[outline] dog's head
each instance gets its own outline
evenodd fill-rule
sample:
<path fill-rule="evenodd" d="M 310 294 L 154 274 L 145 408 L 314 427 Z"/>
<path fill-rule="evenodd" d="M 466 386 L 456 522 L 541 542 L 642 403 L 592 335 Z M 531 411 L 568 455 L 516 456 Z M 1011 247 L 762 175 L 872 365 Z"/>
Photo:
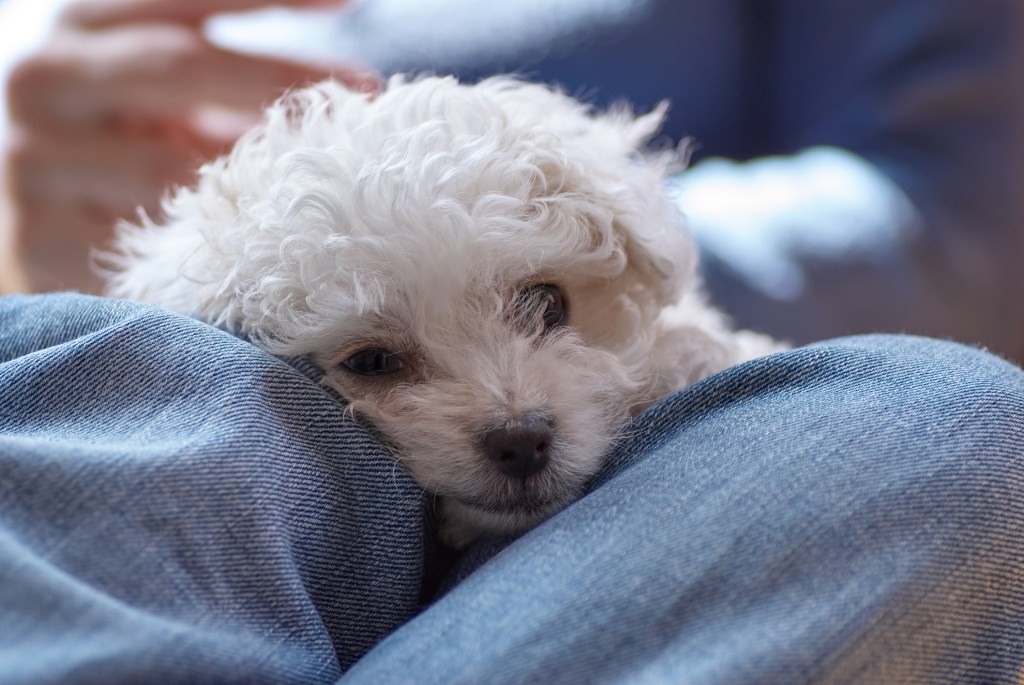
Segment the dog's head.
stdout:
<path fill-rule="evenodd" d="M 391 442 L 412 474 L 432 492 L 458 500 L 462 510 L 493 528 L 512 529 L 532 524 L 566 504 L 595 471 L 631 412 L 663 391 L 651 359 L 655 319 L 693 280 L 694 258 L 680 218 L 664 194 L 664 175 L 678 160 L 677 152 L 645 153 L 641 149 L 660 127 L 663 109 L 636 118 L 626 109 L 600 113 L 550 88 L 503 77 L 465 86 L 450 78 L 392 79 L 382 93 L 369 97 L 328 82 L 291 94 L 270 109 L 263 125 L 239 141 L 230 155 L 205 166 L 194 189 L 182 189 L 166 204 L 167 224 L 152 231 L 125 230 L 121 250 L 129 256 L 113 292 L 163 304 L 246 334 L 273 353 L 310 354 L 326 370 L 325 382 L 334 387 Z"/>

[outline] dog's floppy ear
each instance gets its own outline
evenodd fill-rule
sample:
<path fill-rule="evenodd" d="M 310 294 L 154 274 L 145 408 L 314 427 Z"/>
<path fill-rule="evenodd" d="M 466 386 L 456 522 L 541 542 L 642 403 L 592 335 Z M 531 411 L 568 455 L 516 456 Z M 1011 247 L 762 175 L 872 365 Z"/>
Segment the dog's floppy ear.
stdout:
<path fill-rule="evenodd" d="M 675 303 L 681 289 L 696 275 L 696 255 L 682 214 L 667 194 L 667 175 L 685 168 L 687 157 L 687 140 L 678 146 L 648 147 L 662 128 L 669 106 L 667 101 L 662 101 L 653 110 L 638 116 L 627 106 L 617 106 L 604 113 L 593 115 L 597 133 L 617 148 L 618 167 L 604 169 L 609 179 L 605 191 L 618 203 L 614 227 L 626 253 L 629 268 L 640 282 L 645 284 L 660 306 Z"/>

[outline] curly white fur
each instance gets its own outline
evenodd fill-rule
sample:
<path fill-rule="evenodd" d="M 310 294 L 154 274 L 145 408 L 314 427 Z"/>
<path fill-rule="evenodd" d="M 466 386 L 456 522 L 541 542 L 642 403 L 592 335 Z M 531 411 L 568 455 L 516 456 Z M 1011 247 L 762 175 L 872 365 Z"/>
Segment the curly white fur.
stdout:
<path fill-rule="evenodd" d="M 263 124 L 239 140 L 231 153 L 202 167 L 195 187 L 179 189 L 165 204 L 166 221 L 121 228 L 109 291 L 115 295 L 155 303 L 243 333 L 273 354 L 310 354 L 324 367 L 326 380 L 378 427 L 419 482 L 445 499 L 446 538 L 461 545 L 481 530 L 517 530 L 535 524 L 575 498 L 633 413 L 676 390 L 728 366 L 779 348 L 764 336 L 730 330 L 720 315 L 703 301 L 695 275 L 696 256 L 682 219 L 664 193 L 664 175 L 682 161 L 677 151 L 646 153 L 641 150 L 660 127 L 665 107 L 636 118 L 626 107 L 601 114 L 555 90 L 501 76 L 466 86 L 451 78 L 391 79 L 382 93 L 371 97 L 329 81 L 290 94 L 268 109 Z M 482 452 L 482 439 L 500 428 L 519 425 L 524 416 L 542 416 L 551 432 L 545 467 L 527 477 L 508 477 Z M 545 332 L 540 325 L 523 325 L 523 290 L 539 283 L 558 285 L 568 302 L 568 325 Z M 401 360 L 401 371 L 368 378 L 342 363 L 367 348 L 385 350 Z"/>

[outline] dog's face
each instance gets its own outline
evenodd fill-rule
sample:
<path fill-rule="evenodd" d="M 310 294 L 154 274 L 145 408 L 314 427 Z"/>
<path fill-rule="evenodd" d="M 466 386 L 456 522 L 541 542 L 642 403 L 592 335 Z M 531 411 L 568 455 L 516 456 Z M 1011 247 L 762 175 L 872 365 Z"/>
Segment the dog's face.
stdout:
<path fill-rule="evenodd" d="M 352 402 L 352 409 L 370 419 L 398 452 L 406 466 L 426 489 L 459 502 L 463 513 L 489 529 L 510 530 L 526 527 L 548 516 L 576 496 L 586 479 L 596 472 L 613 439 L 646 389 L 625 360 L 598 342 L 616 329 L 631 330 L 633 312 L 616 306 L 614 286 L 567 264 L 545 265 L 543 250 L 529 250 L 515 230 L 492 235 L 484 245 L 469 239 L 461 245 L 409 245 L 411 254 L 432 255 L 422 266 L 376 264 L 374 274 L 385 279 L 381 305 L 340 323 L 334 348 L 316 355 L 329 383 Z M 480 272 L 474 265 L 490 262 L 497 272 Z"/>
<path fill-rule="evenodd" d="M 500 78 L 469 87 L 441 77 L 407 82 L 395 78 L 378 97 L 354 94 L 330 83 L 297 92 L 270 110 L 265 126 L 241 140 L 230 156 L 205 168 L 195 189 L 181 191 L 168 203 L 164 244 L 124 237 L 137 264 L 154 254 L 178 250 L 187 287 L 174 301 L 179 276 L 134 292 L 131 270 L 122 277 L 121 294 L 163 303 L 246 333 L 273 353 L 311 354 L 354 411 L 372 422 L 423 486 L 459 503 L 460 515 L 492 529 L 511 530 L 529 526 L 568 503 L 597 468 L 632 411 L 660 393 L 653 353 L 654 321 L 692 279 L 693 260 L 680 219 L 664 194 L 663 178 L 674 154 L 644 155 L 637 150 L 659 128 L 662 111 L 637 118 L 625 111 L 596 116 L 580 103 L 544 87 Z"/>
<path fill-rule="evenodd" d="M 402 301 L 361 321 L 360 330 L 342 336 L 337 352 L 319 358 L 330 384 L 351 400 L 353 409 L 369 418 L 397 449 L 405 465 L 426 488 L 442 496 L 453 498 L 495 527 L 511 529 L 531 524 L 565 504 L 596 469 L 625 418 L 638 390 L 614 354 L 589 346 L 574 327 L 570 286 L 550 278 L 544 281 L 485 282 L 470 284 L 448 302 L 416 302 L 420 298 L 434 299 L 429 290 L 417 290 Z"/>

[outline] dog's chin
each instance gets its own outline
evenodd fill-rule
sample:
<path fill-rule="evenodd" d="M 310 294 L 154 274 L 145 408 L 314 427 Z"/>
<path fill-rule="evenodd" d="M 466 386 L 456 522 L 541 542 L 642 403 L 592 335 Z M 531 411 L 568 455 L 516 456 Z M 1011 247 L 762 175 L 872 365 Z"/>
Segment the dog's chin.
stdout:
<path fill-rule="evenodd" d="M 459 549 L 483 534 L 513 534 L 528 530 L 554 515 L 578 497 L 581 493 L 581 488 L 561 488 L 550 490 L 518 482 L 514 488 L 503 488 L 500 493 L 463 494 L 443 496 L 444 507 L 443 524 L 441 530 L 442 538 L 449 544 Z"/>
<path fill-rule="evenodd" d="M 526 486 L 518 496 L 504 494 L 497 496 L 455 497 L 467 510 L 484 517 L 499 519 L 505 518 L 510 522 L 526 520 L 539 521 L 560 508 L 571 499 L 571 495 L 557 496 L 537 491 Z"/>

